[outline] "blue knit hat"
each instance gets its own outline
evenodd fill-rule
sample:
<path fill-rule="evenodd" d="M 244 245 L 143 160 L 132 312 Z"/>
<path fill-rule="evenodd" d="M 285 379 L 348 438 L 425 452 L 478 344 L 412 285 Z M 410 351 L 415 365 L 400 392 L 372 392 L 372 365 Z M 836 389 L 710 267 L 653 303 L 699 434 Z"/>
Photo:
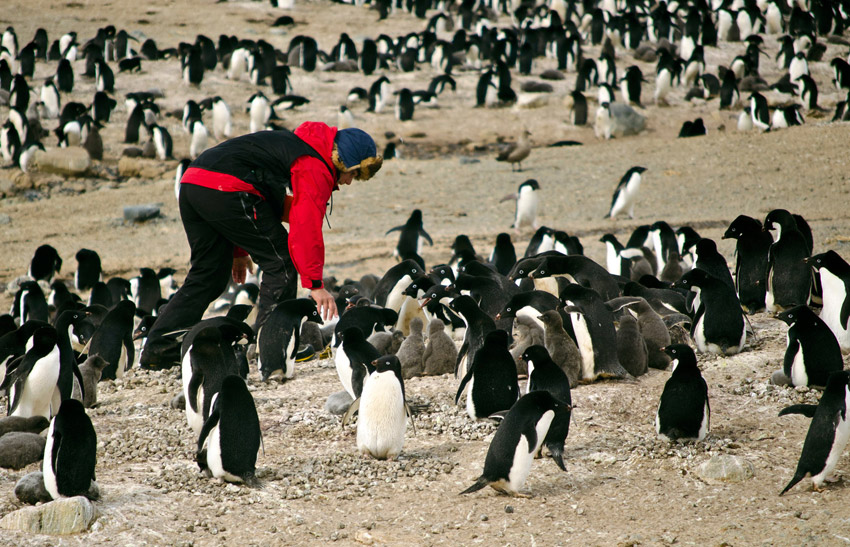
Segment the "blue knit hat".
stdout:
<path fill-rule="evenodd" d="M 382 158 L 377 153 L 376 144 L 370 135 L 361 129 L 353 128 L 347 128 L 337 132 L 335 139 L 335 157 L 333 158 L 335 166 L 342 171 L 347 172 L 357 171 L 354 177 L 362 181 L 370 178 L 381 168 Z"/>

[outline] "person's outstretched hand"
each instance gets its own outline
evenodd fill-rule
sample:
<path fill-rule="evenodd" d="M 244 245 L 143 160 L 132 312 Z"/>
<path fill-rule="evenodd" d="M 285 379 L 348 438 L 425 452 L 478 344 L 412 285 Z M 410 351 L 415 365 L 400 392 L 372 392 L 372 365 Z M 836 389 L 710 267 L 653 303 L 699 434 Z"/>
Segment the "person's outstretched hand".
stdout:
<path fill-rule="evenodd" d="M 311 289 L 310 294 L 311 298 L 315 301 L 320 315 L 323 319 L 325 321 L 338 317 L 338 310 L 334 299 L 330 293 L 324 288 L 320 288 L 318 289 Z"/>
<path fill-rule="evenodd" d="M 243 257 L 234 257 L 232 267 L 232 278 L 235 284 L 243 284 L 247 277 L 247 272 L 253 267 L 253 262 L 249 256 L 245 256 Z"/>

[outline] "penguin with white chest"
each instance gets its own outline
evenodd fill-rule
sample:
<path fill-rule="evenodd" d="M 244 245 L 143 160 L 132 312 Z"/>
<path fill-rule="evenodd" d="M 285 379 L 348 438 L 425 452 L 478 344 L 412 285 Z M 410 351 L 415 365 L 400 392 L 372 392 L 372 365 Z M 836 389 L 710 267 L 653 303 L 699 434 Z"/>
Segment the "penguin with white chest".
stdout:
<path fill-rule="evenodd" d="M 421 254 L 424 241 L 433 246 L 433 242 L 430 236 L 424 229 L 423 224 L 422 211 L 418 209 L 414 209 L 405 224 L 391 228 L 387 231 L 385 235 L 389 234 L 396 231 L 400 232 L 399 240 L 393 254 L 399 261 L 410 259 L 416 260 Z M 420 266 L 425 266 L 417 260 Z"/>
<path fill-rule="evenodd" d="M 515 218 L 512 227 L 518 235 L 524 226 L 530 226 L 534 229 L 538 229 L 537 217 L 540 201 L 540 186 L 537 180 L 533 179 L 528 179 L 519 185 L 517 193 L 504 197 L 502 201 L 512 198 L 516 199 Z"/>
<path fill-rule="evenodd" d="M 73 398 L 63 401 L 51 423 L 47 434 L 42 469 L 45 488 L 53 499 L 86 495 L 91 491 L 95 477 L 97 438 L 95 430 L 81 402 Z"/>
<path fill-rule="evenodd" d="M 830 250 L 825 253 L 819 254 L 806 259 L 807 263 L 813 267 L 819 276 L 821 281 L 823 298 L 823 306 L 820 316 L 835 336 L 843 352 L 850 352 L 850 297 L 850 265 L 835 251 Z"/>
<path fill-rule="evenodd" d="M 765 219 L 763 228 L 776 232 L 775 241 L 769 250 L 766 280 L 767 286 L 765 301 L 767 311 L 773 312 L 808 303 L 810 297 L 812 284 L 812 270 L 805 261 L 811 249 L 792 214 L 783 209 L 777 209 L 770 212 Z"/>
<path fill-rule="evenodd" d="M 282 381 L 292 378 L 294 371 L 295 357 L 299 347 L 299 340 L 301 327 L 307 320 L 322 324 L 322 320 L 317 310 L 315 302 L 311 299 L 301 298 L 284 301 L 278 304 L 270 314 L 258 333 L 257 338 L 258 360 L 257 364 L 263 380 L 275 379 Z"/>
<path fill-rule="evenodd" d="M 223 381 L 220 390 L 213 403 L 209 417 L 205 422 L 198 440 L 196 459 L 201 471 L 227 482 L 244 483 L 252 487 L 258 484 L 255 474 L 257 456 L 262 442 L 260 424 L 254 400 L 243 379 L 236 375 L 229 375 Z"/>
<path fill-rule="evenodd" d="M 571 400 L 570 381 L 560 366 L 553 361 L 545 347 L 538 345 L 532 345 L 523 352 L 522 359 L 527 365 L 528 373 L 527 394 L 536 391 L 547 391 L 559 401 L 571 407 Z M 563 452 L 565 441 L 569 431 L 571 411 L 560 413 L 554 417 L 543 443 L 549 451 L 550 455 L 561 470 L 566 471 L 563 461 Z"/>
<path fill-rule="evenodd" d="M 787 335 L 787 345 L 784 358 L 783 371 L 786 377 L 790 379 L 793 386 L 825 386 L 830 373 L 843 370 L 843 361 L 838 343 L 829 327 L 807 306 L 798 306 L 775 316 L 790 326 Z"/>
<path fill-rule="evenodd" d="M 60 353 L 57 332 L 53 327 L 45 326 L 34 331 L 28 352 L 8 365 L 6 377 L 1 387 L 8 391 L 8 415 L 21 417 L 42 416 L 48 419 L 58 410 L 52 406 L 60 371 Z"/>
<path fill-rule="evenodd" d="M 360 328 L 354 326 L 346 329 L 339 334 L 343 343 L 334 356 L 335 366 L 340 380 L 345 390 L 355 399 L 361 396 L 365 380 L 374 370 L 372 362 L 380 357 L 380 353 L 365 337 Z"/>
<path fill-rule="evenodd" d="M 499 426 L 488 449 L 482 474 L 475 483 L 459 494 L 473 493 L 489 485 L 499 492 L 510 496 L 529 497 L 518 492 L 524 485 L 530 472 L 534 455 L 539 451 L 556 416 L 570 411 L 570 406 L 556 399 L 548 391 L 534 391 L 524 396 L 513 405 Z"/>
<path fill-rule="evenodd" d="M 397 458 L 403 448 L 407 419 L 410 412 L 406 402 L 400 361 L 393 355 L 387 355 L 373 361 L 374 370 L 367 378 L 360 398 L 352 404 L 347 416 L 355 410 L 359 410 L 356 439 L 358 451 L 380 460 Z"/>
<path fill-rule="evenodd" d="M 710 420 L 710 411 L 707 384 L 701 375 L 694 352 L 689 346 L 681 344 L 668 346 L 665 351 L 671 359 L 673 371 L 662 392 L 655 422 L 656 432 L 661 438 L 670 441 L 686 439 L 704 440 L 709 430 Z"/>
<path fill-rule="evenodd" d="M 780 416 L 793 413 L 800 413 L 812 418 L 794 476 L 780 494 L 782 495 L 807 476 L 811 477 L 814 491 L 819 491 L 825 480 L 829 478 L 839 460 L 850 437 L 850 421 L 847 414 L 850 403 L 850 371 L 840 371 L 832 374 L 828 380 L 823 394 L 816 408 L 812 408 L 813 405 L 796 405 L 783 409 L 779 414 Z"/>
<path fill-rule="evenodd" d="M 630 218 L 634 218 L 634 207 L 638 191 L 641 183 L 642 173 L 646 171 L 646 167 L 636 166 L 629 169 L 621 179 L 612 197 L 611 205 L 608 214 L 603 218 L 614 218 L 619 214 L 627 212 Z"/>
<path fill-rule="evenodd" d="M 182 379 L 185 402 L 185 411 L 188 423 L 196 435 L 200 433 L 205 421 L 209 416 L 213 398 L 220 390 L 224 377 L 230 374 L 235 374 L 236 370 L 228 371 L 225 365 L 224 357 L 220 347 L 221 334 L 218 328 L 214 326 L 205 326 L 195 333 L 193 338 L 182 359 Z"/>

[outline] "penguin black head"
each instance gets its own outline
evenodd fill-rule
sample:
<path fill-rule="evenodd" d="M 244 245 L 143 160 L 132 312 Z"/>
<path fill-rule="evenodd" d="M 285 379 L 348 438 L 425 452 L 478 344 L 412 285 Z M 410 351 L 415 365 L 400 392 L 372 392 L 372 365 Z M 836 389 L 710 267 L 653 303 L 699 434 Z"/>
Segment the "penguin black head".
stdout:
<path fill-rule="evenodd" d="M 528 187 L 534 190 L 539 190 L 540 186 L 537 180 L 535 179 L 529 179 L 519 185 L 519 190 L 521 191 L 524 187 Z"/>
<path fill-rule="evenodd" d="M 730 225 L 722 237 L 724 239 L 738 239 L 745 235 L 757 233 L 762 231 L 762 225 L 760 221 L 754 218 L 744 215 L 739 215 Z"/>
<path fill-rule="evenodd" d="M 679 288 L 689 290 L 695 290 L 695 288 L 700 288 L 713 277 L 708 273 L 701 269 L 695 268 L 685 274 L 676 282 L 671 286 L 674 288 Z"/>
<path fill-rule="evenodd" d="M 818 320 L 816 315 L 806 305 L 800 305 L 775 315 L 775 318 L 778 319 L 791 326 L 799 322 L 806 324 L 817 323 Z"/>
<path fill-rule="evenodd" d="M 521 356 L 522 360 L 526 363 L 531 362 L 535 363 L 547 361 L 551 359 L 550 355 L 544 346 L 538 345 L 532 345 L 526 349 Z"/>
<path fill-rule="evenodd" d="M 372 362 L 373 365 L 378 373 L 391 371 L 400 376 L 401 374 L 401 367 L 399 359 L 394 355 L 385 355 Z"/>
<path fill-rule="evenodd" d="M 683 344 L 676 344 L 667 346 L 661 349 L 671 358 L 671 362 L 674 373 L 678 370 L 682 371 L 687 370 L 698 370 L 696 357 L 693 350 L 690 346 Z"/>

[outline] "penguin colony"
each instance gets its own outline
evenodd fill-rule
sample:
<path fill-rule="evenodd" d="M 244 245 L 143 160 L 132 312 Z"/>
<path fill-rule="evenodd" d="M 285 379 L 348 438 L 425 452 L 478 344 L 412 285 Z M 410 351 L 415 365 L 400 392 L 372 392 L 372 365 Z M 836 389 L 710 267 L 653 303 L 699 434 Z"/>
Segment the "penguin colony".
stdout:
<path fill-rule="evenodd" d="M 352 282 L 362 300 L 342 318 L 360 308 L 377 317 L 347 321 L 365 337 L 401 325 L 403 306 L 415 300 L 414 320 L 439 323 L 460 341 L 453 373 L 471 419 L 501 418 L 478 480 L 465 493 L 489 485 L 508 494 L 521 494 L 536 454 L 544 449 L 563 470 L 563 438 L 551 440 L 549 432 L 571 412 L 570 382 L 554 387 L 531 378 L 553 362 L 545 345 L 532 345 L 517 360 L 511 353 L 510 334 L 522 317 L 546 332 L 545 313 L 556 312 L 581 361 L 569 366 L 558 363 L 564 378 L 578 375 L 572 387 L 599 379 L 629 379 L 647 368 L 622 363 L 617 324 L 629 324 L 628 345 L 640 344 L 631 318 L 635 316 L 649 365 L 671 363 L 674 371 L 659 398 L 655 433 L 664 438 L 703 440 L 710 431 L 709 388 L 701 378 L 690 340 L 698 352 L 731 355 L 747 348 L 746 315 L 767 308 L 789 324 L 789 342 L 779 382 L 826 387 L 821 405 L 788 407 L 781 414 L 801 414 L 813 418 L 796 473 L 783 493 L 808 475 L 817 489 L 834 470 L 850 433 L 845 414 L 850 392 L 839 352 L 849 350 L 846 296 L 850 268 L 834 250 L 814 256 L 811 231 L 803 219 L 781 210 L 730 226 L 726 236 L 739 240 L 734 277 L 724 263 L 718 272 L 714 245 L 683 225 L 675 230 L 663 221 L 636 229 L 625 246 L 608 237 L 614 259 L 603 266 L 582 257 L 581 242 L 562 231 L 537 226 L 535 206 L 518 202 L 513 228 L 530 225 L 536 230 L 527 250 L 511 267 L 491 268 L 468 246 L 458 245 L 445 268 L 425 268 L 419 236 L 431 243 L 418 209 L 404 227 L 395 253 L 409 273 L 387 272 L 370 292 L 366 279 Z M 554 48 L 566 47 L 564 71 L 577 70 L 582 43 L 639 50 L 624 44 L 632 35 L 666 44 L 657 48 L 656 102 L 669 101 L 669 85 L 683 77 L 689 86 L 705 85 L 702 99 L 714 99 L 710 88 L 723 80 L 719 93 L 721 108 L 741 108 L 740 89 L 754 89 L 747 105 L 751 126 L 765 131 L 802 123 L 801 110 L 818 113 L 816 84 L 809 75 L 808 62 L 819 63 L 824 51 L 816 36 L 828 35 L 843 15 L 839 9 L 824 23 L 825 14 L 768 3 L 766 22 L 751 8 L 666 7 L 618 13 L 607 8 L 585 12 L 580 6 L 541 12 L 527 8 L 514 16 L 528 25 L 496 31 L 470 24 L 463 36 L 443 45 L 427 32 L 381 43 L 376 61 L 406 70 L 442 47 L 446 78 L 473 46 L 481 61 L 482 39 L 497 50 L 481 67 L 500 83 L 487 85 L 482 105 L 511 104 L 510 69 Z M 2 360 L 9 415 L 52 418 L 48 439 L 65 430 L 74 430 L 89 448 L 81 462 L 94 480 L 92 434 L 79 407 L 66 402 L 90 397 L 81 369 L 93 359 L 102 379 L 120 379 L 138 353 L 131 340 L 167 295 L 154 289 L 175 272 L 142 268 L 137 279 L 101 281 L 96 252 L 80 249 L 73 287 L 53 278 L 63 270 L 60 255 L 46 244 L 37 250 L 9 314 L 15 325 L 3 332 Z M 251 131 L 274 127 L 277 112 L 297 107 L 305 98 L 285 94 L 288 66 L 309 70 L 317 59 L 346 61 L 347 41 L 341 37 L 337 57 L 325 56 L 307 36 L 294 40 L 283 66 L 263 44 L 227 40 L 216 47 L 206 36 L 170 51 L 146 42 L 138 53 L 117 30 L 107 28 L 81 47 L 69 34 L 35 60 L 58 63 L 56 77 L 42 86 L 40 100 L 30 104 L 26 78 L 7 78 L 10 108 L 0 139 L 4 159 L 25 171 L 33 148 L 44 148 L 41 121 L 57 117 L 62 93 L 74 89 L 69 63 L 81 50 L 94 67 L 98 90 L 90 107 L 76 103 L 57 129 L 58 143 L 67 146 L 86 143 L 99 124 L 109 123 L 109 62 L 121 73 L 139 70 L 143 62 L 180 57 L 187 85 L 200 85 L 203 62 L 222 63 L 228 54 L 228 77 L 239 78 L 244 70 L 255 85 L 277 74 L 283 95 L 272 102 L 259 91 L 248 99 Z M 297 378 L 298 331 L 288 334 L 280 368 L 268 369 L 262 361 L 262 333 L 251 333 L 239 311 L 229 320 L 185 334 L 183 369 L 186 420 L 198 437 L 198 467 L 223 480 L 256 484 L 254 464 L 260 444 L 258 415 L 243 376 L 279 381 Z M 359 402 L 357 450 L 381 459 L 402 455 L 406 422 L 412 419 L 398 360 L 374 356 L 360 363 L 360 389 L 353 389 L 355 366 L 347 357 L 351 384 L 341 383 Z M 128 95 L 127 143 L 140 141 L 139 128 L 145 128 L 153 153 L 162 160 L 173 157 L 173 147 L 153 95 Z M 218 97 L 185 108 L 184 120 L 195 154 L 205 142 L 204 114 L 218 139 L 234 134 L 228 106 Z M 777 33 L 785 29 L 790 85 L 758 86 L 759 31 Z M 605 104 L 615 100 L 615 81 L 616 65 L 604 54 L 595 62 L 581 61 L 582 85 L 606 90 Z M 716 76 L 705 72 L 702 47 L 711 47 L 713 40 L 744 41 L 747 52 Z M 63 494 L 61 457 L 49 440 L 44 465 L 45 486 L 54 498 Z M 640 82 L 631 66 L 619 85 L 625 101 L 640 107 Z M 3 35 L 0 77 L 28 59 L 11 53 L 11 28 Z M 663 321 L 670 341 L 660 345 L 645 334 L 643 313 Z M 405 120 L 413 116 L 413 105 L 437 98 L 405 89 L 398 93 Z M 850 91 L 850 69 L 837 57 L 830 63 L 839 94 Z M 772 117 L 763 94 L 768 88 L 805 103 L 775 109 Z M 371 111 L 380 112 L 391 97 L 381 81 L 368 95 Z M 633 214 L 636 188 L 622 206 L 616 193 L 607 216 Z M 256 340 L 259 358 L 245 374 L 242 343 Z M 529 382 L 522 390 L 506 369 L 524 363 Z M 482 376 L 479 355 L 499 364 L 498 376 Z M 402 410 L 384 425 L 369 408 Z M 505 402 L 479 394 L 482 386 L 506 390 Z M 694 410 L 685 417 L 677 414 L 676 397 L 685 397 Z M 334 355 L 338 370 L 348 331 L 340 332 Z M 462 8 L 459 13 L 482 22 L 488 13 Z M 228 425 L 258 433 L 226 442 L 235 432 Z M 672 19 L 685 21 L 682 37 L 673 32 Z M 369 442 L 370 429 L 376 439 L 390 428 L 394 438 Z M 237 310 L 235 287 L 225 308 Z M 833 119 L 845 119 L 841 100 Z M 510 241 L 508 234 L 500 234 L 502 252 Z M 494 102 L 486 97 L 491 87 L 499 90 Z M 86 484 L 73 486 L 73 493 L 86 492 Z M 416 283 L 421 289 L 412 295 L 405 290 Z M 495 294 L 511 297 L 494 304 Z M 314 312 L 308 308 L 294 325 Z M 31 51 L 42 51 L 34 38 Z"/>

